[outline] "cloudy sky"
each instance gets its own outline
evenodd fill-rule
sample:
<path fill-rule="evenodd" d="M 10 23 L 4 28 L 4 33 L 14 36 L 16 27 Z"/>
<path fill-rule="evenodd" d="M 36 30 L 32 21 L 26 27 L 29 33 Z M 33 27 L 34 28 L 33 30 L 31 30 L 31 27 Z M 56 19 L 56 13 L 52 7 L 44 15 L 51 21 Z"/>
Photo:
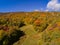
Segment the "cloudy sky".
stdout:
<path fill-rule="evenodd" d="M 46 11 L 60 11 L 60 0 L 0 0 L 0 12 L 11 12 L 24 11 L 34 11 L 32 10 L 39 11 L 37 10 Z"/>

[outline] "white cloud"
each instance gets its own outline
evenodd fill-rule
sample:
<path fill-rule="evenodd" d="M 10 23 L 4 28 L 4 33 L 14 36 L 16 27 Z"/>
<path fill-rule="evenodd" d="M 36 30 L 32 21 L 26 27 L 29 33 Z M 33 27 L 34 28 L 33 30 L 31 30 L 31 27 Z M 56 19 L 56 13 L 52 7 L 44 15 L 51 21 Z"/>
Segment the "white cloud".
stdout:
<path fill-rule="evenodd" d="M 43 10 L 47 12 L 50 10 L 46 9 L 47 10 Z"/>
<path fill-rule="evenodd" d="M 37 9 L 36 9 L 33 11 L 41 11 Z"/>
<path fill-rule="evenodd" d="M 60 11 L 60 3 L 58 3 L 58 0 L 52 0 L 48 2 L 47 6 L 47 10 L 52 11 Z"/>

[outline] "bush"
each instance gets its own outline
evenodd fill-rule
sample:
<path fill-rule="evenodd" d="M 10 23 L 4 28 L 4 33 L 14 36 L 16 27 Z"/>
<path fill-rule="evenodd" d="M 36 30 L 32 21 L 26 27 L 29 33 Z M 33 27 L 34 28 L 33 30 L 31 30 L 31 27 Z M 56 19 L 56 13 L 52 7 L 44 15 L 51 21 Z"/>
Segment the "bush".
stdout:
<path fill-rule="evenodd" d="M 24 36 L 26 34 L 24 32 L 19 30 L 16 30 L 9 35 L 10 36 L 6 35 L 0 40 L 0 45 L 11 45 L 15 42 L 19 40 L 21 36 Z"/>

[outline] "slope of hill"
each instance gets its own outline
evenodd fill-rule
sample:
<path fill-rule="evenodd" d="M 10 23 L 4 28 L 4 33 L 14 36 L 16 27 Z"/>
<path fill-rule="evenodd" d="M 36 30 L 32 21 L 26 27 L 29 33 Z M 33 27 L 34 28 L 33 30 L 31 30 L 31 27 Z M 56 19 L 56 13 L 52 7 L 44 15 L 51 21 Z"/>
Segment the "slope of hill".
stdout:
<path fill-rule="evenodd" d="M 60 12 L 13 12 L 9 13 L 1 13 L 0 16 L 0 45 L 60 45 Z"/>

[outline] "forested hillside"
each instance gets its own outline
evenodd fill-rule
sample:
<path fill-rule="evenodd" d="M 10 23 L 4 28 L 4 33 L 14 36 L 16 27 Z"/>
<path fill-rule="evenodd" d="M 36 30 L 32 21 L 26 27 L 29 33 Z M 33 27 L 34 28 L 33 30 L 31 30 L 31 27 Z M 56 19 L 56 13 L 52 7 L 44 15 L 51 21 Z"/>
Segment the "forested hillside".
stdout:
<path fill-rule="evenodd" d="M 12 12 L 10 13 L 0 13 L 0 45 L 60 45 L 60 12 Z"/>

